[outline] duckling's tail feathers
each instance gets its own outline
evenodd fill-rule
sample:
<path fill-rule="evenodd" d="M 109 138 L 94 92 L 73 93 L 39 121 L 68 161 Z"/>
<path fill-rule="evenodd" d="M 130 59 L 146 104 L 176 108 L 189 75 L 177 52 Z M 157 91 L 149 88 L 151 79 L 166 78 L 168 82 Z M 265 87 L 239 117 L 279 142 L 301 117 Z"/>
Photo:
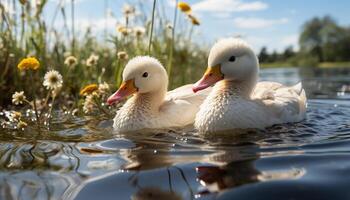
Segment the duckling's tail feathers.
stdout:
<path fill-rule="evenodd" d="M 298 95 L 301 95 L 304 90 L 303 91 L 302 83 L 300 82 L 295 85 L 293 86 L 292 87 Z"/>
<path fill-rule="evenodd" d="M 300 82 L 295 85 L 293 86 L 292 87 L 299 96 L 299 117 L 300 119 L 304 119 L 306 114 L 306 105 L 307 99 L 305 91 L 302 86 L 302 83 Z"/>

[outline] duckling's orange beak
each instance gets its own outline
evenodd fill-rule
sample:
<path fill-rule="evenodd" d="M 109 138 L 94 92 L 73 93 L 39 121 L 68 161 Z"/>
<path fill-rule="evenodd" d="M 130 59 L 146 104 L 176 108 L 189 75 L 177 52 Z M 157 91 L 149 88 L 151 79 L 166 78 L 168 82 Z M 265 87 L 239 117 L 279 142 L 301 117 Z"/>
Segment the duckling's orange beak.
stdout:
<path fill-rule="evenodd" d="M 138 91 L 138 89 L 135 85 L 134 83 L 134 79 L 130 79 L 122 83 L 117 91 L 113 94 L 107 99 L 107 104 L 111 105 L 122 100 L 127 97 L 133 94 Z"/>
<path fill-rule="evenodd" d="M 222 74 L 220 65 L 217 65 L 213 67 L 208 67 L 205 73 L 201 79 L 193 85 L 192 89 L 195 93 L 199 91 L 209 87 L 224 78 L 224 75 Z"/>

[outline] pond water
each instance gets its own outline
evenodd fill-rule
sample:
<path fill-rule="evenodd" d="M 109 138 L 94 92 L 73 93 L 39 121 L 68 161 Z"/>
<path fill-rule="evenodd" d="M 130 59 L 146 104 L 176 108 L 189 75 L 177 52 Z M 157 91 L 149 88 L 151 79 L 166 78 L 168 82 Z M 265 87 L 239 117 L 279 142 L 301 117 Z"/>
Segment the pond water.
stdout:
<path fill-rule="evenodd" d="M 1 137 L 0 154 L 0 199 L 163 199 L 331 199 L 349 199 L 350 167 L 350 68 L 326 69 L 312 69 L 281 68 L 261 70 L 261 79 L 277 81 L 286 84 L 293 84 L 301 80 L 309 97 L 307 119 L 300 123 L 274 126 L 264 131 L 253 131 L 220 135 L 202 136 L 191 130 L 180 132 L 156 133 L 125 135 L 113 135 L 111 127 L 113 121 L 84 118 L 67 119 L 61 117 L 54 120 L 52 130 L 34 138 L 30 131 L 19 132 L 0 130 Z"/>

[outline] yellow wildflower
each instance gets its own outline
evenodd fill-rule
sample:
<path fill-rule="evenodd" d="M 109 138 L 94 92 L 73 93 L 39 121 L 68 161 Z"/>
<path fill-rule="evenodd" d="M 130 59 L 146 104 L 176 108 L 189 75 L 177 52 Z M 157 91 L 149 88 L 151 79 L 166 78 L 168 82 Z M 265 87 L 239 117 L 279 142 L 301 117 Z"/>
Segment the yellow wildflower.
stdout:
<path fill-rule="evenodd" d="M 22 5 L 25 5 L 27 1 L 28 0 L 19 0 Z"/>
<path fill-rule="evenodd" d="M 80 95 L 85 96 L 90 94 L 97 90 L 98 90 L 98 85 L 96 84 L 91 84 L 86 86 L 80 91 Z"/>
<path fill-rule="evenodd" d="M 19 129 L 23 129 L 22 130 L 26 127 L 27 127 L 27 123 L 23 122 L 24 121 L 19 121 L 17 125 L 18 130 Z"/>
<path fill-rule="evenodd" d="M 190 19 L 193 25 L 200 25 L 200 23 L 198 19 L 194 16 L 190 14 L 188 16 Z"/>
<path fill-rule="evenodd" d="M 178 6 L 179 9 L 183 12 L 187 13 L 191 12 L 191 8 L 190 5 L 184 2 L 179 2 L 177 6 Z"/>
<path fill-rule="evenodd" d="M 21 70 L 29 70 L 27 69 L 37 70 L 40 66 L 40 64 L 38 60 L 34 57 L 29 57 L 24 59 L 19 63 L 17 67 Z"/>
<path fill-rule="evenodd" d="M 12 115 L 14 119 L 19 120 L 21 119 L 22 115 L 21 113 L 16 111 L 12 111 Z"/>

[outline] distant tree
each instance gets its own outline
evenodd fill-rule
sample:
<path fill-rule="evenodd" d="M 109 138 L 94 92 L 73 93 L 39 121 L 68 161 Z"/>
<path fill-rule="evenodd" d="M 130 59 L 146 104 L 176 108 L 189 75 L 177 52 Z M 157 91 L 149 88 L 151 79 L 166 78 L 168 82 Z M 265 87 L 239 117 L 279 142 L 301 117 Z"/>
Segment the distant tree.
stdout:
<path fill-rule="evenodd" d="M 329 16 L 324 16 L 326 17 L 320 18 L 316 17 L 307 22 L 303 25 L 303 29 L 300 35 L 299 40 L 299 44 L 301 48 L 301 52 L 303 53 L 312 54 L 309 56 L 316 56 L 320 62 L 327 61 L 339 61 L 350 60 L 349 51 L 348 51 L 350 43 L 350 32 L 349 28 L 339 26 L 333 18 Z"/>
<path fill-rule="evenodd" d="M 267 48 L 264 46 L 263 46 L 260 51 L 259 56 L 258 54 L 259 62 L 267 62 L 269 58 L 269 53 L 268 55 Z"/>
<path fill-rule="evenodd" d="M 303 30 L 300 36 L 299 40 L 299 44 L 300 46 L 302 51 L 308 52 L 318 57 L 319 61 L 323 61 L 322 48 L 323 43 L 321 34 L 324 26 L 324 20 L 317 17 L 316 17 L 306 22 L 303 26 Z M 326 21 L 329 22 L 333 21 L 327 15 L 327 17 Z"/>
<path fill-rule="evenodd" d="M 331 16 L 325 16 L 323 17 L 315 17 L 308 21 L 302 26 L 302 30 L 299 36 L 299 42 L 300 50 L 297 52 L 294 51 L 292 46 L 288 46 L 283 52 L 279 53 L 276 50 L 269 54 L 267 51 L 267 47 L 262 47 L 258 55 L 260 62 L 292 62 L 296 65 L 309 66 L 316 66 L 318 62 L 329 62 L 350 61 L 350 27 L 339 26 L 336 21 Z"/>
<path fill-rule="evenodd" d="M 280 59 L 286 60 L 296 55 L 295 54 L 295 53 L 293 49 L 293 46 L 288 46 L 284 51 L 281 56 L 282 58 Z"/>
<path fill-rule="evenodd" d="M 279 55 L 275 49 L 271 55 L 270 55 L 268 60 L 270 61 L 268 62 L 275 62 L 279 60 Z"/>

